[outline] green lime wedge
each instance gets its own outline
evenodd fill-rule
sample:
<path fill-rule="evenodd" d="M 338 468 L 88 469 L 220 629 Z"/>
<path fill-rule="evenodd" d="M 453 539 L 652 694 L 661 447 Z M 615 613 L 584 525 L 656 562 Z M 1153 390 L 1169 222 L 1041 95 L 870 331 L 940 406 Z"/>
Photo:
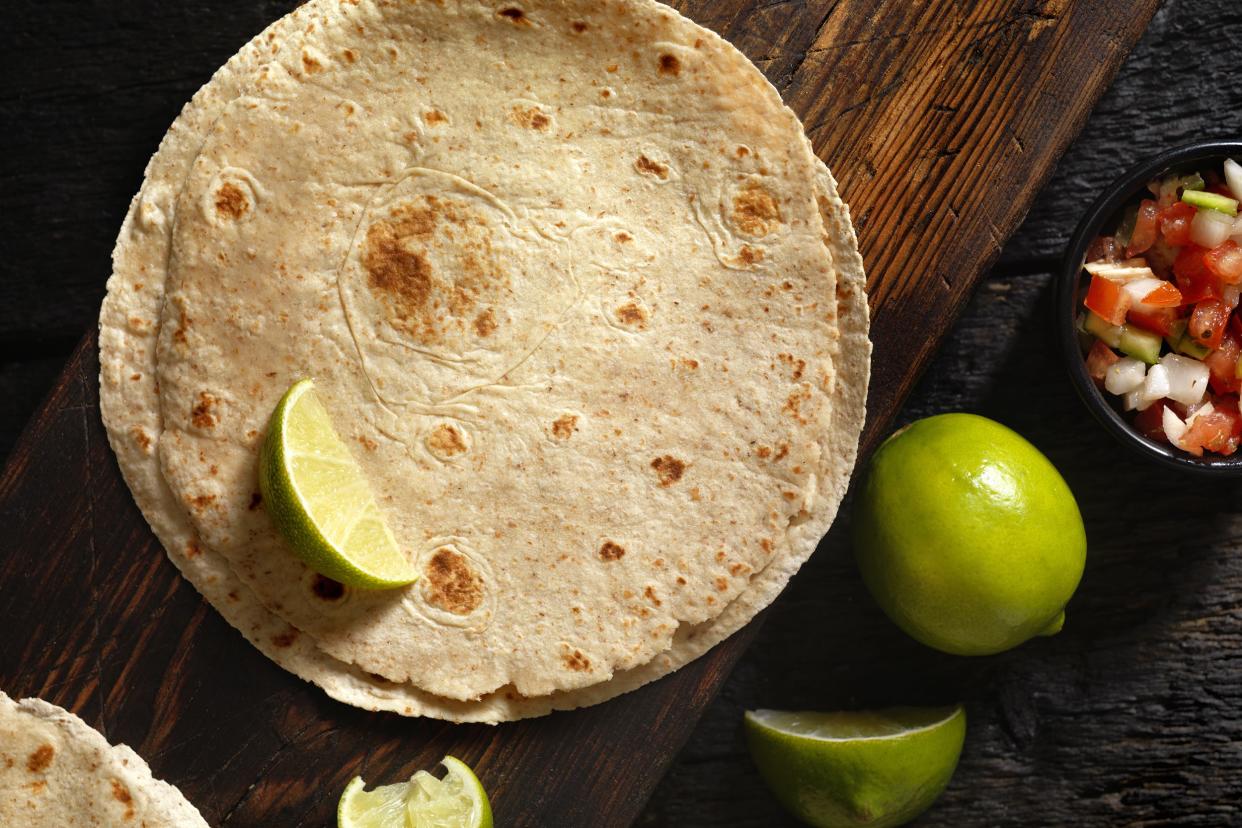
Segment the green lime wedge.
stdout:
<path fill-rule="evenodd" d="M 259 485 L 267 510 L 295 553 L 316 571 L 349 586 L 371 589 L 393 588 L 412 582 L 418 576 L 397 543 L 359 466 L 334 430 L 330 417 L 315 393 L 313 381 L 305 378 L 289 388 L 273 412 L 260 455 Z"/>
<path fill-rule="evenodd" d="M 343 792 L 338 805 L 338 828 L 492 828 L 493 820 L 488 798 L 479 780 L 467 765 L 450 755 L 441 760 L 448 773 L 441 779 L 425 771 L 418 771 L 408 782 L 382 786 L 368 792 L 361 777 L 354 777 Z"/>
<path fill-rule="evenodd" d="M 748 711 L 745 715 L 745 733 L 750 753 L 761 775 L 778 800 L 794 815 L 817 828 L 837 828 L 841 826 L 867 826 L 874 828 L 901 825 L 926 810 L 945 789 L 956 768 L 964 740 L 966 719 L 963 707 L 940 708 L 896 708 L 866 712 L 790 712 L 767 710 Z"/>

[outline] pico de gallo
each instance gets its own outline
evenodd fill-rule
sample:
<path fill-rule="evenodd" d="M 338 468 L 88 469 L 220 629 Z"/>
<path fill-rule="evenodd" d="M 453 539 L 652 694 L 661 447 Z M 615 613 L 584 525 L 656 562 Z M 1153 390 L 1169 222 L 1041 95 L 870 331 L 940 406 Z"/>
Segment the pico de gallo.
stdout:
<path fill-rule="evenodd" d="M 1221 168 L 1168 176 L 1148 183 L 1149 195 L 1127 209 L 1113 235 L 1095 238 L 1087 251 L 1084 268 L 1089 278 L 1078 327 L 1085 337 L 1087 371 L 1099 387 L 1120 398 L 1122 410 L 1133 413 L 1133 428 L 1150 439 L 1168 443 L 1195 456 L 1234 454 L 1242 443 L 1242 415 L 1238 406 L 1242 385 L 1242 216 L 1238 215 L 1242 192 L 1242 165 L 1229 158 Z"/>

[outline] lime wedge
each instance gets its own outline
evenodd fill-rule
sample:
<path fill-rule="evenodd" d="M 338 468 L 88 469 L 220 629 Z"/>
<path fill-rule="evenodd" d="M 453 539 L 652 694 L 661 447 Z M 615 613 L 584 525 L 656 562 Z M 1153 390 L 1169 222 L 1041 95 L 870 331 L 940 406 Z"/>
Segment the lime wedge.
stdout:
<path fill-rule="evenodd" d="M 867 712 L 789 712 L 766 710 L 748 711 L 745 715 L 745 733 L 750 753 L 763 778 L 778 800 L 794 815 L 817 828 L 856 826 L 882 828 L 903 824 L 927 809 L 942 792 L 954 773 L 964 740 L 966 719 L 963 707 L 942 708 L 896 708 Z"/>
<path fill-rule="evenodd" d="M 338 807 L 338 828 L 492 828 L 493 822 L 489 801 L 481 784 L 469 767 L 452 756 L 447 756 L 441 761 L 447 772 L 443 780 L 425 771 L 418 771 L 408 782 L 379 787 L 368 793 L 361 777 L 354 777 L 343 792 Z"/>
<path fill-rule="evenodd" d="M 267 510 L 295 553 L 316 571 L 349 586 L 372 589 L 391 588 L 409 584 L 417 574 L 399 547 L 359 466 L 335 431 L 327 411 L 317 397 L 312 380 L 303 379 L 289 388 L 273 412 L 260 455 L 259 485 Z"/>

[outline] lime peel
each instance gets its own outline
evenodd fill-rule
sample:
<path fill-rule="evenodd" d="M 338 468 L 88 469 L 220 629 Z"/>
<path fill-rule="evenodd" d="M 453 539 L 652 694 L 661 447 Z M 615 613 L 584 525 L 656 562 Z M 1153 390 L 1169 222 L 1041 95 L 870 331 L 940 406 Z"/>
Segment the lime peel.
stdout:
<path fill-rule="evenodd" d="M 493 828 L 493 818 L 489 800 L 480 782 L 469 766 L 452 756 L 445 756 L 441 763 L 447 771 L 442 779 L 422 770 L 415 773 L 409 781 L 380 787 L 368 792 L 361 777 L 354 777 L 345 788 L 338 805 L 338 828 Z"/>
<path fill-rule="evenodd" d="M 966 720 L 964 708 L 897 708 L 868 712 L 789 712 L 762 710 L 746 712 L 745 730 L 748 747 L 762 777 L 780 802 L 793 814 L 814 827 L 861 826 L 885 828 L 902 824 L 926 810 L 942 792 L 954 773 L 964 740 Z"/>

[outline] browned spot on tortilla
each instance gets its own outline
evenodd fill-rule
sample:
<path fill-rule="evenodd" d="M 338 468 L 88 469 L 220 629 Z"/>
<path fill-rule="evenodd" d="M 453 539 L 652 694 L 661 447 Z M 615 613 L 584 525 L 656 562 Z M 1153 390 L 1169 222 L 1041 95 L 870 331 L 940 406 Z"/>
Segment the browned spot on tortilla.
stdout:
<path fill-rule="evenodd" d="M 728 588 L 728 580 L 722 576 L 716 578 L 714 582 L 718 592 L 725 592 Z"/>
<path fill-rule="evenodd" d="M 185 553 L 186 558 L 192 560 L 196 558 L 202 554 L 202 550 L 197 541 L 191 540 L 186 544 Z"/>
<path fill-rule="evenodd" d="M 273 645 L 279 648 L 287 648 L 295 642 L 298 636 L 298 631 L 292 629 L 271 638 Z"/>
<path fill-rule="evenodd" d="M 738 259 L 743 263 L 747 265 L 751 265 L 761 261 L 764 257 L 764 253 L 761 249 L 754 248 L 749 245 L 743 244 L 740 248 L 738 254 Z"/>
<path fill-rule="evenodd" d="M 317 573 L 311 586 L 312 591 L 319 599 L 327 601 L 335 601 L 340 599 L 344 596 L 345 590 L 344 585 L 339 582 Z"/>
<path fill-rule="evenodd" d="M 598 553 L 600 558 L 605 561 L 615 561 L 621 559 L 625 553 L 625 549 L 620 545 L 610 540 L 605 540 L 601 546 Z"/>
<path fill-rule="evenodd" d="M 644 590 L 644 595 L 648 600 L 652 602 L 654 606 L 659 607 L 662 605 L 662 601 L 659 599 L 651 586 L 647 586 Z"/>
<path fill-rule="evenodd" d="M 751 570 L 750 567 L 744 563 L 738 562 L 730 565 L 729 570 L 730 573 L 733 577 L 737 577 Z"/>
<path fill-rule="evenodd" d="M 805 384 L 794 390 L 788 397 L 782 409 L 787 414 L 799 422 L 805 424 L 809 422 L 801 411 L 802 404 L 809 400 L 811 396 L 811 391 L 809 386 Z"/>
<path fill-rule="evenodd" d="M 247 507 L 249 511 L 254 511 L 258 509 L 262 503 L 262 496 L 260 492 L 252 493 L 250 501 Z"/>
<path fill-rule="evenodd" d="M 144 452 L 148 450 L 153 443 L 150 437 L 141 426 L 133 426 L 130 431 L 131 435 L 134 441 Z"/>
<path fill-rule="evenodd" d="M 474 570 L 465 556 L 445 546 L 435 551 L 425 567 L 425 576 L 422 582 L 422 592 L 427 603 L 455 615 L 467 615 L 481 605 L 484 595 L 482 580 Z"/>
<path fill-rule="evenodd" d="M 771 540 L 767 538 L 760 538 L 759 544 L 762 550 L 767 554 L 771 554 L 773 550 L 773 544 Z"/>
<path fill-rule="evenodd" d="M 782 443 L 778 446 L 778 450 L 773 459 L 779 461 L 788 455 L 789 451 L 789 445 L 786 443 Z"/>
<path fill-rule="evenodd" d="M 38 780 L 28 783 L 24 787 L 26 788 L 35 794 L 41 794 L 47 785 L 46 780 Z"/>
<path fill-rule="evenodd" d="M 735 226 L 745 234 L 756 237 L 765 236 L 774 230 L 780 219 L 779 206 L 773 197 L 757 183 L 751 182 L 734 197 L 732 219 Z"/>
<path fill-rule="evenodd" d="M 590 660 L 580 651 L 575 649 L 571 652 L 563 653 L 562 659 L 568 669 L 581 672 L 589 671 L 591 666 Z"/>
<path fill-rule="evenodd" d="M 646 311 L 636 303 L 631 302 L 617 308 L 614 313 L 617 319 L 621 324 L 641 330 L 646 330 L 648 319 Z"/>
<path fill-rule="evenodd" d="M 511 300 L 505 262 L 492 247 L 490 227 L 474 205 L 449 197 L 422 195 L 391 210 L 388 217 L 374 221 L 365 234 L 361 259 L 370 287 L 388 307 L 392 325 L 422 344 L 439 343 L 451 332 L 465 333 L 487 297 L 494 307 Z M 428 251 L 437 232 L 447 243 L 436 247 L 439 262 L 434 268 Z"/>
<path fill-rule="evenodd" d="M 368 451 L 373 452 L 378 449 L 378 442 L 364 435 L 360 435 L 355 437 L 361 446 Z"/>
<path fill-rule="evenodd" d="M 663 53 L 659 56 L 658 63 L 658 69 L 660 74 L 676 76 L 680 74 L 681 68 L 680 62 L 675 55 L 667 53 Z"/>
<path fill-rule="evenodd" d="M 759 457 L 764 459 L 768 458 L 772 454 L 771 449 L 767 446 L 760 445 L 756 450 L 756 453 Z"/>
<path fill-rule="evenodd" d="M 650 465 L 657 473 L 661 486 L 668 487 L 679 481 L 683 476 L 686 466 L 684 462 L 669 455 L 664 455 L 653 459 Z"/>
<path fill-rule="evenodd" d="M 230 182 L 224 182 L 216 192 L 215 207 L 217 212 L 233 219 L 239 219 L 249 208 L 249 202 L 244 192 L 236 185 Z"/>
<path fill-rule="evenodd" d="M 322 69 L 322 64 L 312 56 L 303 51 L 301 59 L 304 69 L 309 75 Z"/>
<path fill-rule="evenodd" d="M 352 50 L 347 48 L 343 50 L 342 55 L 346 62 L 351 64 L 355 62 L 357 58 L 357 54 Z"/>
<path fill-rule="evenodd" d="M 437 110 L 433 109 L 424 113 L 423 120 L 429 125 L 447 122 L 447 115 Z"/>
<path fill-rule="evenodd" d="M 698 487 L 692 487 L 689 491 L 690 499 L 696 502 L 700 501 L 701 497 L 700 491 Z"/>
<path fill-rule="evenodd" d="M 454 425 L 443 423 L 436 426 L 425 438 L 425 444 L 432 453 L 438 457 L 452 457 L 463 453 L 468 449 L 463 435 Z"/>
<path fill-rule="evenodd" d="M 573 21 L 570 26 L 575 33 L 581 33 L 586 31 L 589 27 L 587 23 L 583 21 Z"/>
<path fill-rule="evenodd" d="M 782 491 L 782 497 L 787 500 L 791 502 L 797 499 L 797 493 L 789 491 Z"/>
<path fill-rule="evenodd" d="M 645 155 L 640 154 L 634 163 L 634 167 L 639 173 L 653 176 L 663 180 L 667 180 L 669 173 L 669 166 L 649 158 Z"/>
<path fill-rule="evenodd" d="M 806 365 L 806 360 L 795 358 L 790 354 L 784 353 L 780 353 L 777 358 L 790 370 L 791 378 L 796 381 L 802 378 Z"/>
<path fill-rule="evenodd" d="M 530 20 L 526 16 L 523 10 L 517 7 L 507 7 L 498 11 L 498 15 L 519 26 L 531 26 Z"/>
<path fill-rule="evenodd" d="M 627 232 L 623 231 L 619 231 L 614 235 L 614 239 L 619 243 L 625 243 L 633 240 L 633 236 Z"/>
<path fill-rule="evenodd" d="M 546 132 L 552 120 L 543 112 L 535 107 L 514 107 L 511 111 L 511 119 L 520 126 Z"/>
<path fill-rule="evenodd" d="M 54 758 L 55 748 L 50 744 L 43 744 L 30 754 L 27 760 L 26 766 L 28 771 L 32 773 L 40 773 L 47 769 L 51 764 Z"/>
<path fill-rule="evenodd" d="M 195 511 L 200 513 L 216 502 L 218 496 L 209 494 L 204 494 L 188 498 L 188 503 Z"/>
<path fill-rule="evenodd" d="M 199 400 L 193 407 L 191 411 L 191 423 L 194 427 L 202 429 L 210 429 L 217 424 L 218 418 L 214 412 L 215 407 L 218 400 L 212 395 L 206 392 L 200 392 Z"/>
<path fill-rule="evenodd" d="M 479 313 L 474 320 L 474 326 L 477 334 L 481 337 L 485 338 L 495 331 L 498 326 L 493 310 L 489 307 Z"/>
<path fill-rule="evenodd" d="M 578 416 L 570 414 L 565 414 L 554 420 L 551 426 L 551 432 L 556 439 L 568 440 L 577 429 Z"/>
<path fill-rule="evenodd" d="M 110 780 L 112 792 L 112 797 L 125 806 L 124 819 L 128 820 L 133 818 L 135 811 L 131 794 L 127 787 L 119 780 L 114 778 Z"/>

